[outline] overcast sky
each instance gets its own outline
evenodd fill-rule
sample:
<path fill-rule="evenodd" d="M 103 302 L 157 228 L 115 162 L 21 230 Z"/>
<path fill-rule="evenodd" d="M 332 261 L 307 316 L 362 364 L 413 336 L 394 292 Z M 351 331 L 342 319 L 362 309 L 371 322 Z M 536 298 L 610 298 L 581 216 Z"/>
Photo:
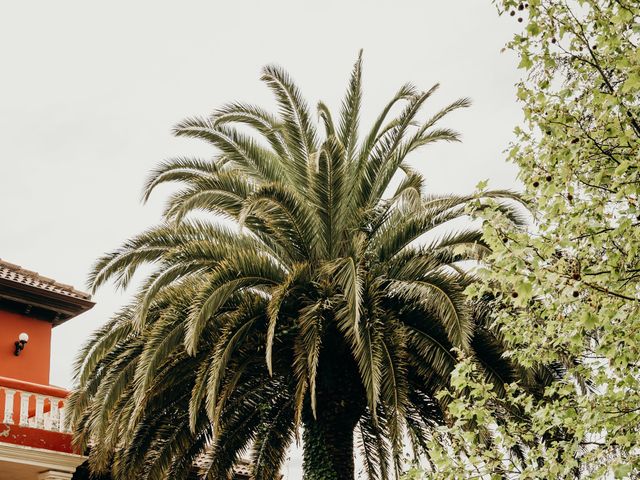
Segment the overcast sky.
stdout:
<path fill-rule="evenodd" d="M 472 98 L 474 107 L 450 116 L 444 124 L 462 131 L 464 143 L 429 147 L 413 164 L 426 174 L 428 189 L 439 192 L 470 192 L 479 180 L 489 178 L 491 187 L 516 187 L 516 168 L 504 162 L 504 152 L 520 115 L 513 88 L 518 76 L 513 55 L 499 52 L 516 26 L 512 17 L 498 18 L 491 0 L 301 1 L 264 1 L 100 2 L 44 1 L 3 3 L 0 16 L 0 258 L 84 289 L 88 270 L 97 256 L 158 221 L 164 199 L 161 191 L 145 207 L 139 202 L 141 187 L 148 171 L 167 156 L 211 153 L 204 144 L 171 137 L 171 126 L 188 115 L 205 114 L 229 100 L 243 100 L 273 107 L 273 100 L 259 79 L 261 66 L 275 62 L 287 68 L 313 106 L 319 99 L 338 107 L 359 48 L 364 48 L 364 125 L 368 123 L 402 83 L 410 81 L 425 89 L 439 81 L 443 86 L 428 108 L 435 108 L 464 95 Z M 127 299 L 107 286 L 95 294 L 96 308 L 54 330 L 51 383 L 71 387 L 71 362 L 90 332 L 99 326 Z"/>

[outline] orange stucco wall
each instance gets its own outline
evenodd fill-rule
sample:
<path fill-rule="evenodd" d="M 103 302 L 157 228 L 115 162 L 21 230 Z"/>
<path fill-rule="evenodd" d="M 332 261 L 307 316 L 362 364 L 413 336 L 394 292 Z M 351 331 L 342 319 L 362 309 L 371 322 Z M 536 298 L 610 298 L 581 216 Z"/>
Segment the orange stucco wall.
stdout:
<path fill-rule="evenodd" d="M 45 385 L 49 385 L 51 336 L 52 327 L 51 323 L 16 313 L 0 310 L 0 376 L 8 377 Z M 29 342 L 19 356 L 14 356 L 15 342 L 21 332 L 26 332 L 29 336 Z"/>

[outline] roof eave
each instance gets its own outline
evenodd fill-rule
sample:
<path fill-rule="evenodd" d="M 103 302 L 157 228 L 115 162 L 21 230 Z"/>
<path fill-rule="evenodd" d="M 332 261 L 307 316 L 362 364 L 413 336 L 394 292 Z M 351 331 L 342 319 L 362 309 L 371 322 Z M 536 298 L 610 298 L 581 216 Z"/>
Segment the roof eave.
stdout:
<path fill-rule="evenodd" d="M 54 327 L 59 325 L 80 314 L 93 308 L 96 303 L 90 300 L 47 290 L 18 282 L 0 278 L 0 297 L 9 300 L 27 305 L 35 306 L 51 312 L 55 314 L 52 321 Z"/>

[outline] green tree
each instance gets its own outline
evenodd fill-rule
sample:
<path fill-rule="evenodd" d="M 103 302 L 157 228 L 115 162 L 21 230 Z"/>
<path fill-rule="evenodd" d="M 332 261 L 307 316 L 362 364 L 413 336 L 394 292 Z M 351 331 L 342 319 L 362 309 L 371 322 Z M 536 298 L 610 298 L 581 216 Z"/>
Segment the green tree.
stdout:
<path fill-rule="evenodd" d="M 486 259 L 485 285 L 469 289 L 474 297 L 492 292 L 514 292 L 501 298 L 506 306 L 496 318 L 511 360 L 520 366 L 559 362 L 567 370 L 563 381 L 546 387 L 544 401 L 539 403 L 513 385 L 506 385 L 507 396 L 499 400 L 470 361 L 458 365 L 448 397 L 457 415 L 454 421 L 455 452 L 465 451 L 464 457 L 442 448 L 438 453 L 438 465 L 428 478 L 460 478 L 471 474 L 489 477 L 506 473 L 513 478 L 638 478 L 640 471 L 640 223 L 640 5 L 637 1 L 581 0 L 534 0 L 527 3 L 505 0 L 496 2 L 504 13 L 523 25 L 508 47 L 519 54 L 525 77 L 517 89 L 525 114 L 524 124 L 515 130 L 518 138 L 508 155 L 519 167 L 527 198 L 536 214 L 536 222 L 529 231 L 514 230 L 499 213 L 484 209 L 478 215 L 485 219 L 484 239 L 494 250 Z M 481 417 L 501 438 L 489 449 L 476 439 L 459 435 L 463 427 Z M 535 436 L 548 438 L 560 428 L 568 435 L 523 450 L 518 457 L 504 454 L 514 442 Z M 505 405 L 528 413 L 527 419 L 498 426 L 495 417 Z"/>
<path fill-rule="evenodd" d="M 446 386 L 457 361 L 453 348 L 477 360 L 484 375 L 498 386 L 518 379 L 533 388 L 550 382 L 552 375 L 547 369 L 515 369 L 502 357 L 501 337 L 486 327 L 492 312 L 488 299 L 469 301 L 462 292 L 474 281 L 468 267 L 489 253 L 479 228 L 455 229 L 450 223 L 463 217 L 470 204 L 500 203 L 500 211 L 517 224 L 521 216 L 508 191 L 487 191 L 478 196 L 426 195 L 423 177 L 406 162 L 410 154 L 436 141 L 458 142 L 458 133 L 436 125 L 448 113 L 470 105 L 467 99 L 458 100 L 421 122 L 416 116 L 438 86 L 423 92 L 405 84 L 385 107 L 363 140 L 358 138 L 361 92 L 361 57 L 355 65 L 337 123 L 324 103 L 317 104 L 323 132 L 317 131 L 308 108 L 289 76 L 277 66 L 265 67 L 262 78 L 275 95 L 279 110 L 277 116 L 254 106 L 233 102 L 208 117 L 187 119 L 175 127 L 176 135 L 202 139 L 217 148 L 213 160 L 178 158 L 163 163 L 151 174 L 144 191 L 145 200 L 158 185 L 177 181 L 182 187 L 170 196 L 162 224 L 131 239 L 97 261 L 90 282 L 94 290 L 110 280 L 125 289 L 136 271 L 146 263 L 154 266 L 135 299 L 94 335 L 78 359 L 78 386 L 69 400 L 70 416 L 79 445 L 92 445 L 90 462 L 96 472 L 112 469 L 115 478 L 182 478 L 198 458 L 208 479 L 227 478 L 240 455 L 250 448 L 255 479 L 273 480 L 293 439 L 302 431 L 305 480 L 346 480 L 354 478 L 354 440 L 362 455 L 370 479 L 386 479 L 398 473 L 406 434 L 416 449 L 421 449 L 446 417 L 447 402 L 436 395 Z M 489 436 L 481 424 L 471 428 Z"/>

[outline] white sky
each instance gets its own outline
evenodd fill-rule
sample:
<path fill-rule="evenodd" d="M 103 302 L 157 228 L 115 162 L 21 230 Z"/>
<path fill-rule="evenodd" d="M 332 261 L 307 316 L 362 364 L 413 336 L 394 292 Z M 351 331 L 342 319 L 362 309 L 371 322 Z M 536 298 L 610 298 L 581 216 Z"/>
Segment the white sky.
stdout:
<path fill-rule="evenodd" d="M 491 187 L 515 187 L 516 168 L 504 162 L 504 150 L 520 117 L 513 86 L 519 77 L 512 54 L 499 52 L 517 25 L 512 17 L 498 18 L 491 0 L 303 1 L 122 1 L 102 2 L 43 0 L 31 2 L 4 2 L 0 11 L 0 258 L 84 289 L 88 270 L 96 257 L 158 221 L 164 199 L 161 191 L 144 207 L 139 202 L 141 187 L 148 171 L 167 156 L 211 153 L 205 144 L 171 137 L 170 127 L 187 116 L 206 114 L 227 101 L 242 100 L 272 107 L 271 95 L 259 79 L 261 66 L 274 62 L 288 69 L 312 106 L 320 99 L 337 109 L 359 48 L 364 48 L 364 127 L 404 81 L 426 88 L 439 81 L 443 85 L 431 105 L 433 109 L 464 95 L 472 98 L 474 107 L 454 114 L 442 124 L 463 132 L 463 144 L 431 146 L 414 162 L 426 175 L 431 192 L 470 192 L 479 180 L 489 178 Z M 71 363 L 82 342 L 127 299 L 108 286 L 95 294 L 96 308 L 54 330 L 51 383 L 71 387 Z"/>

